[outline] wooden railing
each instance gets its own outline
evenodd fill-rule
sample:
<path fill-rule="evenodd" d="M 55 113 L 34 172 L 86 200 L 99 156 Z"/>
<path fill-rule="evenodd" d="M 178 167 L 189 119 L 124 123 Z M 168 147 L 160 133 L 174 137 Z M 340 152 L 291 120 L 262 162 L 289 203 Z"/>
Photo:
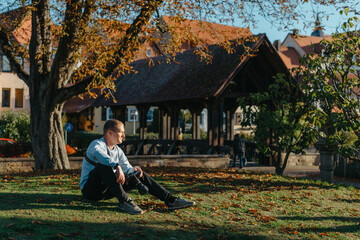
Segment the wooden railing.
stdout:
<path fill-rule="evenodd" d="M 195 154 L 216 154 L 233 155 L 233 141 L 225 141 L 223 146 L 209 146 L 206 140 L 172 140 L 150 139 L 143 140 L 137 139 L 131 139 L 123 142 L 120 146 L 126 155 L 158 155 Z M 250 142 L 246 142 L 246 156 L 250 161 L 255 157 L 256 153 L 256 145 Z"/>

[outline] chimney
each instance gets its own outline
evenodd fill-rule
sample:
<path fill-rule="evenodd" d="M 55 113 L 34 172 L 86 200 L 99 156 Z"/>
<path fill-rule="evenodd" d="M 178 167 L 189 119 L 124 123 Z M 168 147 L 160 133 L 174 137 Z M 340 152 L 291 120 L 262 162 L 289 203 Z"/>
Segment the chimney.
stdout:
<path fill-rule="evenodd" d="M 280 52 L 281 45 L 281 41 L 279 40 L 275 40 L 273 44 L 276 50 Z"/>
<path fill-rule="evenodd" d="M 299 33 L 299 30 L 297 29 L 293 29 L 292 37 L 297 38 Z"/>

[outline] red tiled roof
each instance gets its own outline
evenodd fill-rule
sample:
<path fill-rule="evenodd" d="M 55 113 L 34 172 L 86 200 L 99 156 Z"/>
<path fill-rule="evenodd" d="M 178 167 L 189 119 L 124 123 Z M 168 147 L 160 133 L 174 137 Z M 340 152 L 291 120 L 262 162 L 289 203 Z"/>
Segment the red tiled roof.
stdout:
<path fill-rule="evenodd" d="M 166 16 L 162 16 L 162 18 L 167 25 L 175 29 L 175 32 L 180 35 L 184 38 L 186 38 L 182 32 L 191 33 L 195 36 L 204 44 L 208 45 L 215 44 L 221 42 L 225 40 L 234 40 L 243 37 L 252 35 L 251 31 L 247 28 L 242 28 L 238 27 L 207 22 L 203 21 L 186 19 L 181 21 L 174 17 Z"/>
<path fill-rule="evenodd" d="M 300 57 L 296 50 L 294 48 L 283 46 L 281 46 L 280 52 L 279 54 L 281 58 L 287 67 L 288 68 L 290 69 L 294 67 L 298 67 L 299 65 L 299 57 Z"/>
<path fill-rule="evenodd" d="M 19 43 L 24 45 L 29 43 L 31 35 L 31 8 L 27 6 L 23 7 L 21 7 L 17 9 L 6 12 L 0 14 L 0 23 L 8 32 L 12 32 L 13 36 Z"/>
<path fill-rule="evenodd" d="M 311 53 L 315 51 L 315 52 L 319 52 L 317 51 L 321 50 L 320 41 L 325 39 L 327 40 L 331 40 L 332 37 L 330 36 L 326 36 L 323 38 L 324 37 L 309 36 L 300 35 L 294 39 L 298 44 L 305 52 L 306 53 Z"/>

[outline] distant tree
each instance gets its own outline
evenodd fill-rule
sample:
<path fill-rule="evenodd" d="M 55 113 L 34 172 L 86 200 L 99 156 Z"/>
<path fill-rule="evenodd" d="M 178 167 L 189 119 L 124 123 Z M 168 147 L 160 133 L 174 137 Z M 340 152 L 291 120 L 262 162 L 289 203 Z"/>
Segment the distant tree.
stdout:
<path fill-rule="evenodd" d="M 311 90 L 314 103 L 318 105 L 318 109 L 317 117 L 313 120 L 318 122 L 319 128 L 319 135 L 326 146 L 334 148 L 343 141 L 344 132 L 354 132 L 360 139 L 360 60 L 359 56 L 360 46 L 360 36 L 359 31 L 354 31 L 354 23 L 359 19 L 355 16 L 343 24 L 340 32 L 333 34 L 331 39 L 325 39 L 320 42 L 321 48 L 321 52 L 315 52 L 305 56 L 301 59 L 301 63 L 304 67 L 298 69 L 302 77 L 303 86 Z M 347 13 L 350 9 L 345 9 L 340 12 Z"/>
<path fill-rule="evenodd" d="M 35 168 L 40 169 L 56 168 L 61 169 L 70 167 L 65 147 L 63 127 L 61 123 L 61 116 L 64 102 L 72 97 L 85 92 L 97 96 L 90 90 L 98 88 L 114 89 L 114 77 L 130 71 L 129 63 L 139 47 L 146 39 L 157 42 L 168 56 L 180 49 L 182 42 L 192 41 L 197 48 L 197 53 L 206 58 L 206 47 L 200 42 L 195 34 L 180 34 L 177 28 L 166 30 L 172 32 L 174 37 L 164 45 L 157 36 L 159 25 L 154 13 L 159 13 L 174 16 L 176 21 L 181 22 L 186 18 L 209 21 L 216 20 L 226 23 L 232 23 L 238 19 L 247 24 L 254 21 L 254 17 L 258 14 L 265 16 L 270 20 L 277 20 L 287 26 L 301 15 L 301 11 L 293 11 L 297 6 L 308 1 L 302 0 L 292 0 L 278 1 L 274 0 L 258 1 L 216 0 L 201 0 L 197 1 L 189 0 L 138 0 L 134 1 L 112 0 L 73 0 L 69 1 L 61 0 L 56 1 L 44 0 L 3 0 L 0 4 L 7 9 L 17 6 L 29 6 L 31 13 L 31 38 L 29 44 L 25 46 L 21 46 L 10 36 L 9 25 L 19 23 L 22 19 L 21 13 L 16 20 L 10 20 L 3 15 L 0 23 L 0 50 L 8 57 L 12 70 L 29 86 L 30 96 L 32 145 L 35 158 Z M 19 54 L 30 59 L 30 73 L 28 74 L 16 58 Z M 208 31 L 219 37 L 222 46 L 231 51 L 229 41 L 214 33 L 212 27 L 204 24 L 204 31 Z M 341 3 L 343 0 L 332 0 L 330 1 L 315 1 L 324 5 Z M 188 32 L 185 26 L 180 32 Z M 111 91 L 107 91 L 105 95 L 111 95 Z"/>
<path fill-rule="evenodd" d="M 265 154 L 269 155 L 274 163 L 277 174 L 282 175 L 287 165 L 288 160 L 291 153 L 302 153 L 305 148 L 315 141 L 317 135 L 314 126 L 311 121 L 316 109 L 312 102 L 311 93 L 302 90 L 292 77 L 288 78 L 283 74 L 278 74 L 275 79 L 274 83 L 270 85 L 267 92 L 251 94 L 249 98 L 240 100 L 240 106 L 243 112 L 244 119 L 242 121 L 241 125 L 251 128 L 254 132 L 254 139 L 259 150 Z M 286 154 L 282 159 L 282 153 Z"/>

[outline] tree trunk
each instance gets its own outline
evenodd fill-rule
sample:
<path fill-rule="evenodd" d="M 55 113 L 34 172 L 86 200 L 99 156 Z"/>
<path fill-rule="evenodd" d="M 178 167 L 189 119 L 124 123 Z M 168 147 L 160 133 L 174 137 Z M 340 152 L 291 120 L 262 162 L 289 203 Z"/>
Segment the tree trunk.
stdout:
<path fill-rule="evenodd" d="M 47 110 L 32 101 L 31 102 L 31 120 L 32 144 L 33 150 L 35 157 L 35 169 L 69 169 L 70 166 L 65 146 L 64 135 L 61 119 L 63 104 L 58 104 L 52 110 Z"/>
<path fill-rule="evenodd" d="M 281 153 L 280 156 L 280 161 L 279 159 L 280 164 L 279 165 L 277 170 L 276 168 L 276 174 L 281 175 L 283 175 L 283 173 L 287 165 L 288 160 L 291 152 L 289 151 L 287 151 L 284 159 L 281 166 Z"/>
<path fill-rule="evenodd" d="M 282 175 L 281 166 L 281 151 L 278 150 L 276 156 L 274 156 L 274 159 L 276 159 L 275 162 L 275 171 L 277 175 Z"/>
<path fill-rule="evenodd" d="M 277 160 L 275 164 L 275 171 L 277 175 L 283 175 L 283 173 L 287 165 L 288 160 L 291 152 L 290 151 L 286 151 L 286 154 L 284 159 L 282 162 L 282 158 L 281 155 L 282 155 L 281 151 L 278 151 L 277 154 Z"/>

